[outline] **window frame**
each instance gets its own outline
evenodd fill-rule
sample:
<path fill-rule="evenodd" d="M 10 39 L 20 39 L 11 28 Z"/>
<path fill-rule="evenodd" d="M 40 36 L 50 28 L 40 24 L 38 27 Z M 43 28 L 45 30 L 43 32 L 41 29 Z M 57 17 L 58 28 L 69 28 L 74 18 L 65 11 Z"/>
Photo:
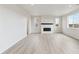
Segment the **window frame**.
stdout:
<path fill-rule="evenodd" d="M 67 28 L 73 29 L 79 29 L 79 26 L 76 28 L 75 27 L 74 25 L 79 25 L 79 24 L 79 23 L 77 23 L 75 24 L 74 20 L 76 19 L 74 17 L 77 15 L 79 17 L 77 14 L 79 14 L 79 10 L 78 12 L 76 12 L 73 14 L 68 15 L 67 18 Z M 69 17 L 73 17 L 72 21 L 73 23 L 72 22 L 72 27 L 69 27 Z"/>

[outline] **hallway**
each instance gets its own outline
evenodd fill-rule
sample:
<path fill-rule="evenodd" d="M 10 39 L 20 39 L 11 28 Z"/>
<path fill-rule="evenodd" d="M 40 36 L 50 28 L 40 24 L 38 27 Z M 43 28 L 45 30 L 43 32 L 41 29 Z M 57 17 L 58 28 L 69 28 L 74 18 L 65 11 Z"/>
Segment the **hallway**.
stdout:
<path fill-rule="evenodd" d="M 2 54 L 4 54 L 8 53 L 9 54 L 30 54 L 28 53 L 35 54 L 45 54 L 43 53 L 50 54 L 65 54 L 63 53 L 70 54 L 79 53 L 79 40 L 74 39 L 62 34 L 58 33 L 53 33 L 55 34 L 31 34 L 29 35 L 25 38 L 20 41 L 12 47 L 7 50 Z"/>

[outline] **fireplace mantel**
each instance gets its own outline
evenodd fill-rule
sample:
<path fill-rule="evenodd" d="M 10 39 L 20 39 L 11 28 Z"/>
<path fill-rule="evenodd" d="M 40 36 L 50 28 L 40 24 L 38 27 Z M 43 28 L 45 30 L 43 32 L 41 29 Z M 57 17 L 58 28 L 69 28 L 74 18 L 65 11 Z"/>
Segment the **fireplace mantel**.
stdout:
<path fill-rule="evenodd" d="M 41 23 L 41 33 L 53 33 L 54 31 L 54 24 L 52 23 Z M 44 31 L 44 29 L 46 29 L 47 28 L 47 31 Z M 49 31 L 48 29 L 49 27 L 50 29 Z"/>

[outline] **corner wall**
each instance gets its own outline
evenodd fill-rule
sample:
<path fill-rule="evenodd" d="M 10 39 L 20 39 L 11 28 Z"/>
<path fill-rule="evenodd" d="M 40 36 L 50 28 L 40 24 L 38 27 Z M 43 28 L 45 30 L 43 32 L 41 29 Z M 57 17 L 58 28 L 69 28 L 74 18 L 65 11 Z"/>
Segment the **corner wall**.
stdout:
<path fill-rule="evenodd" d="M 26 36 L 27 36 L 27 23 L 28 17 L 27 16 L 23 16 L 16 12 L 11 10 L 8 8 L 8 9 L 0 5 L 0 53 L 4 52 L 5 50 L 9 48 L 13 45 L 18 41 L 22 39 Z"/>

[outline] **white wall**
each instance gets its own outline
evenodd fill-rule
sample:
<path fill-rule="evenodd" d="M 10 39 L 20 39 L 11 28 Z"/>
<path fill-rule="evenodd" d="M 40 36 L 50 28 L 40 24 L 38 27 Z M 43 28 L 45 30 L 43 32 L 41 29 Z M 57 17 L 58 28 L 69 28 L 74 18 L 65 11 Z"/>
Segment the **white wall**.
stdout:
<path fill-rule="evenodd" d="M 54 17 L 48 16 L 32 16 L 31 23 L 31 33 L 41 33 L 41 23 L 49 23 L 47 22 L 51 23 L 54 23 Z M 53 26 L 52 25 L 52 27 L 53 27 Z"/>
<path fill-rule="evenodd" d="M 57 28 L 55 27 L 55 18 L 54 16 L 32 16 L 31 20 L 29 21 L 31 22 L 29 26 L 31 30 L 30 29 L 30 33 L 41 33 L 41 24 L 39 23 L 53 23 L 54 25 L 52 26 L 50 27 L 52 27 L 54 31 L 52 32 L 61 32 L 61 17 L 57 17 L 60 19 L 59 23 L 59 27 Z M 37 27 L 36 25 L 37 23 Z"/>
<path fill-rule="evenodd" d="M 55 24 L 55 32 L 60 33 L 62 32 L 62 17 L 58 16 L 60 17 L 56 17 L 54 18 L 59 18 L 59 26 L 56 26 Z"/>
<path fill-rule="evenodd" d="M 31 17 L 30 15 L 27 21 L 27 27 L 28 25 L 27 30 L 27 34 L 31 34 Z"/>
<path fill-rule="evenodd" d="M 62 31 L 61 25 L 62 27 L 61 21 L 61 17 L 59 16 L 60 17 L 56 16 L 58 17 L 54 16 L 45 16 L 47 17 L 42 17 L 41 21 L 42 23 L 47 22 L 51 23 L 52 22 L 54 26 L 52 27 L 55 33 L 56 32 L 62 32 L 61 29 Z M 59 18 L 59 26 L 57 28 L 55 22 L 55 18 Z"/>
<path fill-rule="evenodd" d="M 55 23 L 55 20 L 53 16 L 42 16 L 41 19 L 41 23 Z"/>
<path fill-rule="evenodd" d="M 13 45 L 18 41 L 22 39 L 26 36 L 28 35 L 26 34 L 27 32 L 27 17 L 23 16 L 19 14 L 14 11 L 12 11 L 3 7 L 4 6 L 0 6 L 0 53 L 1 53 L 12 46 Z"/>
<path fill-rule="evenodd" d="M 31 25 L 30 28 L 31 26 L 30 30 L 31 28 L 30 32 L 34 34 L 39 34 L 41 31 L 40 24 L 40 20 L 41 20 L 39 16 L 38 17 L 36 16 L 32 16 L 30 22 L 31 22 L 30 25 Z"/>
<path fill-rule="evenodd" d="M 67 15 L 63 16 L 62 17 L 62 30 L 64 34 L 68 35 L 77 39 L 79 39 L 79 29 L 71 29 L 67 28 Z"/>
<path fill-rule="evenodd" d="M 55 28 L 54 24 L 55 26 L 55 20 L 53 16 L 44 16 L 42 17 L 41 18 L 41 23 L 53 23 L 53 25 L 41 25 L 41 33 L 54 33 L 56 31 L 54 30 Z M 51 28 L 51 31 L 43 31 L 43 28 L 47 28 L 45 27 Z"/>

